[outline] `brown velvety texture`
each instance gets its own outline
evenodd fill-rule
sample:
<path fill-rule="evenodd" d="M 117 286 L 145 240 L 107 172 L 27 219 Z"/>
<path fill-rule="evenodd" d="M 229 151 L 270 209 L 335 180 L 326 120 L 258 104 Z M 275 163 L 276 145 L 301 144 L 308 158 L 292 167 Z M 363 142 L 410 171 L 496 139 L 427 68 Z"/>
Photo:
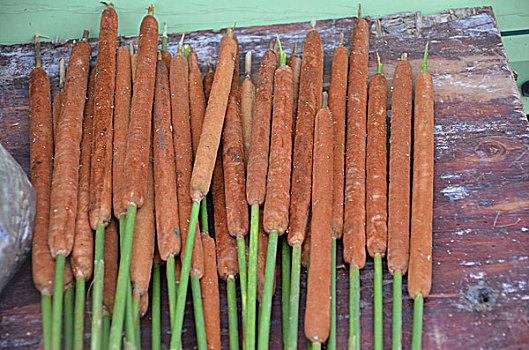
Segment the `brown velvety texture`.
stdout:
<path fill-rule="evenodd" d="M 119 244 L 118 225 L 115 219 L 112 219 L 105 230 L 104 253 L 104 274 L 103 297 L 103 304 L 106 310 L 111 314 L 113 311 L 119 264 Z"/>
<path fill-rule="evenodd" d="M 144 204 L 137 212 L 131 256 L 130 271 L 130 278 L 134 294 L 142 296 L 148 290 L 151 276 L 154 248 L 155 235 L 154 198 L 153 167 L 151 161 L 149 161 L 148 168 L 147 189 Z"/>
<path fill-rule="evenodd" d="M 247 167 L 247 186 L 246 190 L 247 200 L 249 205 L 257 204 L 261 205 L 264 202 L 266 189 L 266 178 L 268 166 L 268 161 L 270 141 L 270 128 L 272 113 L 272 104 L 274 81 L 274 74 L 278 64 L 276 56 L 274 52 L 269 50 L 264 55 L 261 62 L 258 81 L 256 86 L 257 90 L 255 100 L 254 112 L 252 120 L 249 156 Z"/>
<path fill-rule="evenodd" d="M 371 79 L 369 89 L 366 158 L 366 234 L 367 248 L 368 252 L 372 257 L 385 255 L 387 244 L 387 155 L 386 145 L 387 139 L 386 135 L 387 131 L 386 122 L 387 83 L 385 77 L 381 74 L 375 74 Z"/>
<path fill-rule="evenodd" d="M 345 126 L 346 112 L 347 88 L 349 51 L 343 46 L 339 46 L 334 50 L 331 72 L 331 81 L 329 90 L 328 105 L 332 114 L 334 127 L 333 176 L 333 218 L 332 223 L 333 237 L 337 239 L 341 238 L 343 230 L 344 184 L 345 143 Z"/>
<path fill-rule="evenodd" d="M 161 259 L 165 261 L 171 256 L 177 255 L 180 251 L 181 246 L 179 212 L 177 194 L 177 179 L 174 154 L 173 135 L 171 129 L 171 110 L 169 80 L 169 72 L 163 60 L 159 60 L 157 66 L 157 72 L 155 90 L 155 96 L 153 116 L 153 158 L 154 181 L 155 205 L 157 236 L 157 245 Z"/>
<path fill-rule="evenodd" d="M 310 264 L 310 253 L 311 237 L 310 220 L 310 216 L 309 214 L 308 227 L 306 233 L 306 235 L 302 245 L 301 256 L 301 265 L 306 268 L 309 268 Z"/>
<path fill-rule="evenodd" d="M 30 127 L 30 150 L 31 182 L 35 189 L 36 195 L 36 210 L 34 223 L 32 247 L 32 265 L 33 281 L 37 289 L 43 294 L 52 295 L 53 287 L 55 264 L 50 254 L 48 243 L 48 233 L 51 183 L 53 167 L 53 133 L 50 86 L 49 77 L 41 67 L 33 69 L 30 75 L 29 89 L 30 117 L 29 121 Z"/>
<path fill-rule="evenodd" d="M 180 259 L 175 259 L 175 280 L 177 284 L 180 283 L 181 269 L 182 266 L 181 261 Z"/>
<path fill-rule="evenodd" d="M 93 121 L 96 69 L 92 68 L 90 72 L 88 93 L 88 97 L 85 106 L 83 125 L 83 130 L 81 146 L 79 174 L 78 197 L 74 244 L 71 257 L 71 265 L 76 278 L 83 278 L 87 280 L 92 276 L 93 270 L 94 238 L 94 233 L 90 225 L 89 220 L 90 186 L 90 165 L 92 154 L 92 143 Z"/>
<path fill-rule="evenodd" d="M 138 63 L 138 54 L 136 51 L 131 57 L 131 66 L 132 80 L 132 84 L 134 85 L 136 74 L 136 70 Z"/>
<path fill-rule="evenodd" d="M 213 84 L 207 106 L 203 124 L 199 147 L 198 147 L 191 180 L 191 196 L 194 201 L 199 201 L 206 196 L 209 190 L 210 184 L 220 142 L 232 79 L 235 59 L 236 47 L 236 40 L 230 38 L 221 42 L 221 46 L 218 63 Z"/>
<path fill-rule="evenodd" d="M 181 239 L 181 260 L 184 257 L 189 221 L 192 205 L 192 201 L 190 197 L 190 186 L 192 167 L 192 143 L 189 108 L 188 62 L 182 54 L 178 54 L 173 57 L 171 64 L 170 77 L 172 120 L 174 152 L 176 161 L 177 187 L 177 192 Z M 191 270 L 201 276 L 201 271 L 203 271 L 203 257 L 199 231 L 197 223 L 197 230 L 195 236 Z"/>
<path fill-rule="evenodd" d="M 124 169 L 124 165 L 126 153 L 127 139 L 130 117 L 132 87 L 131 60 L 130 52 L 124 46 L 117 49 L 116 66 L 116 80 L 114 106 L 114 137 L 113 160 L 112 168 L 113 174 L 112 178 L 113 184 L 113 207 L 114 215 L 118 220 L 121 215 L 126 215 L 127 208 L 123 206 L 123 183 L 125 182 Z"/>
<path fill-rule="evenodd" d="M 307 228 L 308 213 L 310 208 L 312 177 L 312 159 L 314 128 L 314 122 L 316 114 L 321 106 L 323 70 L 323 53 L 320 34 L 316 30 L 312 30 L 307 33 L 304 46 L 304 51 L 301 67 L 297 117 L 293 153 L 291 189 L 290 216 L 288 240 L 290 245 L 297 244 L 302 244 Z"/>
<path fill-rule="evenodd" d="M 344 222 L 343 230 L 344 260 L 360 269 L 365 265 L 366 254 L 365 249 L 366 238 L 365 227 L 365 168 L 366 146 L 366 119 L 369 47 L 369 30 L 367 22 L 362 18 L 358 18 L 353 31 L 350 55 L 347 116 L 346 156 L 345 167 Z"/>
<path fill-rule="evenodd" d="M 293 102 L 292 98 L 293 82 L 293 75 L 290 66 L 282 66 L 276 70 L 274 86 L 273 108 L 272 129 L 266 192 L 266 200 L 264 204 L 264 213 L 263 224 L 265 232 L 277 231 L 279 235 L 282 235 L 288 227 L 289 216 L 290 194 L 291 157 L 292 149 L 292 110 Z"/>
<path fill-rule="evenodd" d="M 123 206 L 135 205 L 140 209 L 145 199 L 147 188 L 147 176 L 150 150 L 152 114 L 157 56 L 158 23 L 152 15 L 146 15 L 143 20 L 140 28 L 139 45 L 135 81 L 133 75 L 133 93 L 126 153 L 124 169 L 126 181 L 124 185 Z"/>
<path fill-rule="evenodd" d="M 215 72 L 212 66 L 210 66 L 208 73 L 204 76 L 203 80 L 203 84 L 205 97 L 206 104 L 206 106 L 209 100 L 209 97 L 213 83 Z"/>
<path fill-rule="evenodd" d="M 317 114 L 315 123 L 314 140 L 312 203 L 310 262 L 307 290 L 307 297 L 305 319 L 305 335 L 312 342 L 325 342 L 329 334 L 330 322 L 330 313 L 332 257 L 332 227 L 328 224 L 332 221 L 333 213 L 333 126 L 332 114 L 328 108 L 323 108 Z"/>
<path fill-rule="evenodd" d="M 249 164 L 248 163 L 251 139 L 251 132 L 255 101 L 255 86 L 248 75 L 240 85 L 241 99 L 240 112 L 243 134 L 243 141 L 244 155 L 245 165 Z"/>
<path fill-rule="evenodd" d="M 235 276 L 239 272 L 238 268 L 237 251 L 236 239 L 229 234 L 227 225 L 224 180 L 222 158 L 219 152 L 217 159 L 213 175 L 212 189 L 212 193 L 214 213 L 214 222 L 216 249 L 216 257 L 218 269 L 218 273 L 221 278 L 225 280 L 231 276 Z"/>
<path fill-rule="evenodd" d="M 432 233 L 433 211 L 433 188 L 434 166 L 434 109 L 432 76 L 428 73 L 424 72 L 417 77 L 415 88 L 413 173 L 412 203 L 411 224 L 410 253 L 408 281 L 408 290 L 411 297 L 416 298 L 420 292 L 424 298 L 428 296 L 431 288 L 432 270 Z"/>
<path fill-rule="evenodd" d="M 207 312 L 204 312 L 204 319 L 208 349 L 221 349 L 221 333 L 220 310 L 219 287 L 217 271 L 216 250 L 214 239 L 210 237 L 207 232 L 202 232 L 201 237 L 204 253 L 204 273 L 200 282 L 202 297 L 203 309 Z"/>
<path fill-rule="evenodd" d="M 112 214 L 112 169 L 113 147 L 113 122 L 115 83 L 116 60 L 116 48 L 118 24 L 117 14 L 113 7 L 108 7 L 102 12 L 99 34 L 94 103 L 93 137 L 91 165 L 91 173 L 90 210 L 89 215 L 91 227 L 95 230 L 98 224 L 108 225 Z"/>
<path fill-rule="evenodd" d="M 63 290 L 65 291 L 70 288 L 74 287 L 75 284 L 74 281 L 73 273 L 71 265 L 71 261 L 70 257 L 67 257 L 65 263 L 65 267 L 63 281 Z"/>
<path fill-rule="evenodd" d="M 140 296 L 139 314 L 140 318 L 143 318 L 144 317 L 148 310 L 149 304 L 149 294 L 147 290 L 143 295 Z"/>
<path fill-rule="evenodd" d="M 189 68 L 189 92 L 190 100 L 189 104 L 192 135 L 192 139 L 193 157 L 195 157 L 199 142 L 206 106 L 206 102 L 205 95 L 202 83 L 202 76 L 199 68 L 198 57 L 192 45 L 190 49 L 188 60 Z"/>
<path fill-rule="evenodd" d="M 162 61 L 164 62 L 168 70 L 169 71 L 171 63 L 172 57 L 171 53 L 165 50 L 161 50 Z"/>
<path fill-rule="evenodd" d="M 412 90 L 413 86 L 411 64 L 405 60 L 399 62 L 396 67 L 393 79 L 391 118 L 391 128 L 389 176 L 388 207 L 388 247 L 387 258 L 389 271 L 393 274 L 398 271 L 405 274 L 408 266 L 409 250 L 410 190 L 410 183 L 411 127 L 412 105 Z"/>
<path fill-rule="evenodd" d="M 246 200 L 246 184 L 243 141 L 243 134 L 240 113 L 240 95 L 238 81 L 239 70 L 238 65 L 238 60 L 236 57 L 234 68 L 231 89 L 229 96 L 226 114 L 224 124 L 222 143 L 223 167 L 225 191 L 226 210 L 228 231 L 231 236 L 236 237 L 244 237 L 248 232 L 249 221 L 248 206 Z"/>
<path fill-rule="evenodd" d="M 287 59 L 286 64 L 292 69 L 293 75 L 293 98 L 292 121 L 292 142 L 294 143 L 295 132 L 296 120 L 298 106 L 299 86 L 301 69 L 301 65 L 302 59 L 298 55 L 294 54 Z"/>
<path fill-rule="evenodd" d="M 62 105 L 63 91 L 60 91 L 55 97 L 53 101 L 52 117 L 53 131 L 53 139 L 56 139 L 57 137 L 58 121 L 60 117 L 60 113 Z"/>
<path fill-rule="evenodd" d="M 82 135 L 82 126 L 88 79 L 91 50 L 90 45 L 84 41 L 80 41 L 73 47 L 66 78 L 63 105 L 58 124 L 57 138 L 55 146 L 52 183 L 50 201 L 48 241 L 51 254 L 55 258 L 57 254 L 69 255 L 73 246 L 75 227 L 75 220 L 77 208 L 78 180 L 78 172 L 80 159 L 80 147 Z"/>

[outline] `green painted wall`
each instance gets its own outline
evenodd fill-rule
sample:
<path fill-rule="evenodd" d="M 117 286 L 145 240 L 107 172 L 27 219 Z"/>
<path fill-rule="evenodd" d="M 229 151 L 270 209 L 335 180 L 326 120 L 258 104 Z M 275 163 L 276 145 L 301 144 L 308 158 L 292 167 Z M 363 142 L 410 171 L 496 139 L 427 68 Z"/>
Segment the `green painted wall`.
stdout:
<path fill-rule="evenodd" d="M 356 15 L 358 1 L 330 0 L 264 0 L 260 1 L 240 0 L 195 1 L 189 0 L 154 0 L 156 15 L 160 22 L 168 21 L 170 32 L 188 31 L 202 29 L 219 29 L 231 25 L 236 21 L 238 26 L 279 23 L 310 20 L 311 16 L 318 19 L 342 17 Z M 97 36 L 100 14 L 104 6 L 97 0 L 82 1 L 78 0 L 52 0 L 16 1 L 0 0 L 0 44 L 10 44 L 31 41 L 34 34 L 38 33 L 52 37 L 69 38 L 79 37 L 84 29 L 90 29 L 92 36 Z M 391 14 L 399 12 L 420 10 L 425 14 L 437 13 L 446 8 L 469 7 L 487 5 L 493 6 L 501 30 L 511 30 L 529 27 L 529 0 L 365 0 L 362 5 L 364 15 L 377 16 Z M 137 34 L 139 23 L 150 0 L 113 0 L 119 15 L 119 33 L 125 35 Z"/>
<path fill-rule="evenodd" d="M 356 15 L 358 1 L 332 0 L 263 0 L 259 1 L 243 0 L 214 0 L 204 1 L 182 0 L 151 0 L 155 5 L 155 14 L 162 26 L 164 20 L 168 22 L 169 32 L 178 32 L 205 29 L 217 29 L 224 28 L 236 22 L 238 26 L 262 25 L 288 22 L 307 21 L 311 18 L 322 19 Z M 99 18 L 104 6 L 97 0 L 26 0 L 18 1 L 0 0 L 0 44 L 11 44 L 32 41 L 33 35 L 37 33 L 54 38 L 75 38 L 81 36 L 83 29 L 90 29 L 91 37 L 98 36 Z M 406 11 L 420 11 L 424 14 L 437 13 L 448 8 L 471 7 L 489 5 L 493 8 L 501 31 L 525 29 L 529 28 L 529 0 L 363 0 L 363 15 L 376 16 L 386 15 Z M 125 35 L 137 35 L 140 20 L 146 12 L 145 8 L 150 4 L 150 0 L 113 0 L 114 4 L 119 16 L 119 33 Z M 519 83 L 529 79 L 529 35 L 504 38 L 504 42 L 513 67 L 519 72 Z"/>

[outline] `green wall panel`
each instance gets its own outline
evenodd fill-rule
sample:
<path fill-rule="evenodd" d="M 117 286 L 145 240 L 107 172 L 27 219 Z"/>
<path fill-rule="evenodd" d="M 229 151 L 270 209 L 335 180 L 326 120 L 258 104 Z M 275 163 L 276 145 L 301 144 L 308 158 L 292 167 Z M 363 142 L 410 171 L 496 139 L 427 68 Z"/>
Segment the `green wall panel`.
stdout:
<path fill-rule="evenodd" d="M 159 0 L 152 2 L 156 5 L 155 14 L 161 23 L 167 20 L 171 32 L 224 28 L 236 22 L 238 26 L 260 25 L 299 21 L 308 21 L 312 17 L 319 19 L 351 16 L 357 13 L 357 2 L 338 0 L 293 0 L 244 1 L 240 0 L 195 1 L 189 0 Z M 98 1 L 53 0 L 15 1 L 0 0 L 0 44 L 8 44 L 30 42 L 35 33 L 47 35 L 53 38 L 75 38 L 80 36 L 83 29 L 90 29 L 92 37 L 98 35 L 99 16 L 104 6 Z M 501 30 L 514 30 L 528 27 L 529 17 L 529 0 L 523 0 L 399 0 L 370 0 L 362 2 L 364 14 L 372 16 L 386 15 L 404 11 L 421 11 L 425 14 L 437 13 L 447 8 L 468 7 L 488 5 L 493 6 Z M 119 15 L 119 33 L 125 35 L 137 34 L 139 23 L 150 1 L 141 0 L 115 0 L 114 3 Z"/>

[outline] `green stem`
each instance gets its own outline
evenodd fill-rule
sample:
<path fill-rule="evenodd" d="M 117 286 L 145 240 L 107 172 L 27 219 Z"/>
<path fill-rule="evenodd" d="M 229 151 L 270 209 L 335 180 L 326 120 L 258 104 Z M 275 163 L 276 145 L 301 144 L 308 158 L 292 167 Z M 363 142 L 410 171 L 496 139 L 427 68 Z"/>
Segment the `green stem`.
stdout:
<path fill-rule="evenodd" d="M 292 248 L 292 258 L 291 279 L 289 291 L 289 299 L 290 301 L 288 309 L 288 329 L 287 333 L 288 337 L 285 346 L 286 349 L 294 350 L 297 349 L 298 329 L 299 302 L 300 286 L 301 255 L 301 244 L 294 244 Z"/>
<path fill-rule="evenodd" d="M 195 322 L 196 336 L 197 340 L 198 350 L 207 350 L 207 342 L 203 310 L 202 301 L 202 296 L 201 291 L 200 282 L 198 277 L 193 275 L 191 278 L 191 284 L 193 301 L 193 305 Z"/>
<path fill-rule="evenodd" d="M 130 347 L 135 347 L 136 343 L 133 317 L 132 304 L 132 294 L 130 282 L 130 277 L 129 275 L 126 286 L 127 290 L 126 292 L 125 323 L 125 340 Z M 120 242 L 120 249 L 122 249 L 124 239 L 126 230 L 126 215 L 121 215 L 119 220 L 120 230 L 120 236 L 119 234 Z"/>
<path fill-rule="evenodd" d="M 280 40 L 278 35 L 276 34 L 278 44 L 280 52 L 280 66 L 282 66 L 286 65 L 286 54 L 283 52 Z"/>
<path fill-rule="evenodd" d="M 336 321 L 337 323 L 336 316 L 336 245 L 337 243 L 335 237 L 332 240 L 332 259 L 331 282 L 331 304 L 330 325 L 330 329 L 329 336 L 327 344 L 327 348 L 331 350 L 336 350 Z"/>
<path fill-rule="evenodd" d="M 102 322 L 103 320 L 102 327 L 102 336 L 101 341 L 102 339 L 101 348 L 103 350 L 107 350 L 108 348 L 108 344 L 110 329 L 110 315 L 108 314 L 104 314 L 103 317 Z"/>
<path fill-rule="evenodd" d="M 382 74 L 384 72 L 382 71 L 383 65 L 381 63 L 379 53 L 378 55 L 378 51 L 376 52 L 377 60 L 377 72 L 378 74 Z"/>
<path fill-rule="evenodd" d="M 151 343 L 152 341 L 152 350 L 161 350 L 161 290 L 161 279 L 160 266 L 154 266 L 153 272 L 152 293 L 152 334 Z M 174 278 L 174 270 L 173 272 L 173 280 Z M 174 256 L 173 259 L 173 265 L 174 263 Z M 176 286 L 173 284 L 173 288 Z M 172 309 L 169 310 L 172 312 Z M 168 280 L 168 284 L 170 283 Z"/>
<path fill-rule="evenodd" d="M 130 282 L 130 276 L 128 277 L 126 286 L 127 290 L 126 292 L 125 323 L 125 340 L 130 347 L 136 347 L 136 337 L 134 324 L 134 320 L 132 304 L 132 294 Z M 127 346 L 124 347 L 127 348 Z"/>
<path fill-rule="evenodd" d="M 193 204 L 189 222 L 188 232 L 186 241 L 184 258 L 181 271 L 180 284 L 178 288 L 176 308 L 174 324 L 172 328 L 171 345 L 171 349 L 178 350 L 181 346 L 181 337 L 186 300 L 189 278 L 191 259 L 193 252 L 194 242 L 199 211 L 200 206 L 199 202 L 194 201 Z"/>
<path fill-rule="evenodd" d="M 272 305 L 273 289 L 277 248 L 278 240 L 278 231 L 271 231 L 269 234 L 269 241 L 266 260 L 265 280 L 264 282 L 262 302 L 262 313 L 259 326 L 258 339 L 258 348 L 261 350 L 267 350 L 269 345 L 269 336 L 271 312 Z"/>
<path fill-rule="evenodd" d="M 165 22 L 164 25 L 164 30 L 162 36 L 162 49 L 163 51 L 167 51 L 168 36 L 167 35 L 167 22 Z"/>
<path fill-rule="evenodd" d="M 138 319 L 138 323 L 136 325 L 136 349 L 141 349 L 141 339 L 140 322 L 141 324 L 139 317 Z"/>
<path fill-rule="evenodd" d="M 288 334 L 288 322 L 290 295 L 290 281 L 291 277 L 290 273 L 291 255 L 291 249 L 288 243 L 286 235 L 282 240 L 282 255 L 281 262 L 282 270 L 281 274 L 282 280 L 282 317 L 283 341 L 285 345 L 287 344 Z"/>
<path fill-rule="evenodd" d="M 103 295 L 104 273 L 104 248 L 105 228 L 103 224 L 99 223 L 96 228 L 94 258 L 94 273 L 93 284 L 92 305 L 91 346 L 92 350 L 100 349 L 103 311 Z"/>
<path fill-rule="evenodd" d="M 61 338 L 62 318 L 63 296 L 64 273 L 65 265 L 65 258 L 64 254 L 58 254 L 56 257 L 55 265 L 54 288 L 52 310 L 52 329 L 51 334 L 52 336 L 51 341 L 52 349 L 57 350 L 61 350 Z"/>
<path fill-rule="evenodd" d="M 418 294 L 414 302 L 414 313 L 413 322 L 412 345 L 412 350 L 420 350 L 422 347 L 422 334 L 423 312 L 424 299 L 422 294 Z"/>
<path fill-rule="evenodd" d="M 132 309 L 133 317 L 134 333 L 136 346 L 139 347 L 141 343 L 139 341 L 138 343 L 139 333 L 139 322 L 140 316 L 139 318 L 140 300 L 140 295 L 138 294 L 133 293 L 132 298 Z"/>
<path fill-rule="evenodd" d="M 207 199 L 203 198 L 200 204 L 201 205 L 200 214 L 200 222 L 201 230 L 209 234 L 208 211 L 207 213 Z"/>
<path fill-rule="evenodd" d="M 204 316 L 203 312 L 202 297 L 201 288 L 198 277 L 194 276 L 192 278 L 192 292 L 194 295 L 194 303 L 195 320 L 196 324 L 201 322 L 201 327 L 196 327 L 197 331 L 197 336 L 198 348 L 207 349 L 207 338 L 205 328 Z M 207 207 L 207 199 L 205 196 L 200 203 L 200 223 L 201 231 L 209 236 L 209 225 Z M 196 301 L 200 303 L 199 305 L 195 306 Z M 187 51 L 189 51 L 189 46 L 186 46 Z M 204 327 L 202 329 L 199 328 Z"/>
<path fill-rule="evenodd" d="M 76 280 L 75 295 L 75 308 L 74 331 L 74 350 L 82 350 L 84 347 L 84 320 L 85 298 L 85 288 L 86 282 L 84 278 L 79 278 Z"/>
<path fill-rule="evenodd" d="M 121 341 L 127 295 L 128 290 L 127 285 L 130 285 L 130 263 L 137 207 L 133 205 L 129 205 L 127 211 L 125 235 L 123 238 L 123 242 L 118 273 L 114 306 L 113 310 L 112 321 L 110 333 L 109 349 L 114 350 L 119 350 L 121 346 Z"/>
<path fill-rule="evenodd" d="M 168 293 L 170 322 L 171 326 L 174 325 L 174 319 L 176 308 L 175 310 L 176 298 L 176 287 L 175 264 L 175 256 L 170 256 L 167 260 L 166 269 L 167 287 Z"/>
<path fill-rule="evenodd" d="M 72 286 L 65 291 L 64 296 L 64 321 L 65 325 L 64 330 L 64 339 L 65 345 L 64 349 L 69 350 L 73 349 L 74 327 L 74 301 L 75 297 L 74 292 L 74 287 Z"/>
<path fill-rule="evenodd" d="M 427 72 L 427 59 L 428 49 L 429 43 L 427 43 L 425 49 L 423 63 L 422 68 L 422 72 Z"/>
<path fill-rule="evenodd" d="M 395 272 L 394 276 L 393 293 L 393 308 L 392 331 L 392 350 L 400 350 L 402 347 L 402 272 Z"/>
<path fill-rule="evenodd" d="M 349 307 L 350 318 L 349 329 L 348 350 L 360 350 L 360 273 L 358 267 L 351 265 L 350 268 L 350 292 L 349 296 L 350 300 Z"/>
<path fill-rule="evenodd" d="M 42 294 L 41 297 L 42 319 L 43 336 L 44 344 L 44 350 L 51 350 L 51 335 L 52 313 L 52 307 L 51 296 L 46 294 Z"/>
<path fill-rule="evenodd" d="M 257 266 L 258 244 L 259 220 L 259 205 L 254 203 L 251 207 L 250 236 L 249 252 L 248 273 L 247 307 L 247 317 L 246 322 L 244 325 L 245 339 L 246 345 L 249 350 L 255 348 L 256 330 L 256 306 L 257 284 Z"/>
<path fill-rule="evenodd" d="M 230 275 L 227 280 L 227 295 L 228 309 L 229 331 L 229 350 L 235 350 L 239 349 L 238 323 L 237 316 L 236 288 L 235 277 Z"/>
<path fill-rule="evenodd" d="M 237 245 L 237 249 L 239 269 L 240 286 L 241 294 L 242 313 L 243 333 L 246 329 L 247 315 L 247 303 L 248 297 L 247 293 L 248 283 L 247 274 L 246 251 L 246 246 L 244 237 L 239 237 L 236 239 Z M 243 341 L 245 341 L 245 337 L 243 337 Z"/>
<path fill-rule="evenodd" d="M 311 343 L 312 347 L 312 350 L 317 350 L 321 349 L 321 343 L 319 342 L 313 342 Z"/>
<path fill-rule="evenodd" d="M 307 350 L 312 350 L 313 346 L 313 344 L 310 340 L 306 338 L 306 344 Z M 307 266 L 306 271 L 306 285 L 308 285 L 309 274 L 309 270 L 310 266 Z"/>
<path fill-rule="evenodd" d="M 378 255 L 374 257 L 374 350 L 382 350 L 383 346 L 383 312 L 382 304 L 383 306 L 382 295 L 382 257 Z"/>
<path fill-rule="evenodd" d="M 184 56 L 187 60 L 189 56 L 189 45 L 185 45 L 184 48 Z M 204 197 L 203 201 L 205 199 Z"/>

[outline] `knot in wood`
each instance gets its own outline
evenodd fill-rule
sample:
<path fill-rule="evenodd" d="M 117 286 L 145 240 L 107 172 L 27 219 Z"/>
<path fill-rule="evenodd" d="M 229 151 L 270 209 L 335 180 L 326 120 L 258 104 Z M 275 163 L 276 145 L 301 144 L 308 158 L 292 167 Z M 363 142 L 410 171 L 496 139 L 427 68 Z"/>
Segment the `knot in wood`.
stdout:
<path fill-rule="evenodd" d="M 475 149 L 475 153 L 481 158 L 485 160 L 495 160 L 503 158 L 506 152 L 506 146 L 500 142 L 493 140 L 488 140 L 479 144 Z"/>

